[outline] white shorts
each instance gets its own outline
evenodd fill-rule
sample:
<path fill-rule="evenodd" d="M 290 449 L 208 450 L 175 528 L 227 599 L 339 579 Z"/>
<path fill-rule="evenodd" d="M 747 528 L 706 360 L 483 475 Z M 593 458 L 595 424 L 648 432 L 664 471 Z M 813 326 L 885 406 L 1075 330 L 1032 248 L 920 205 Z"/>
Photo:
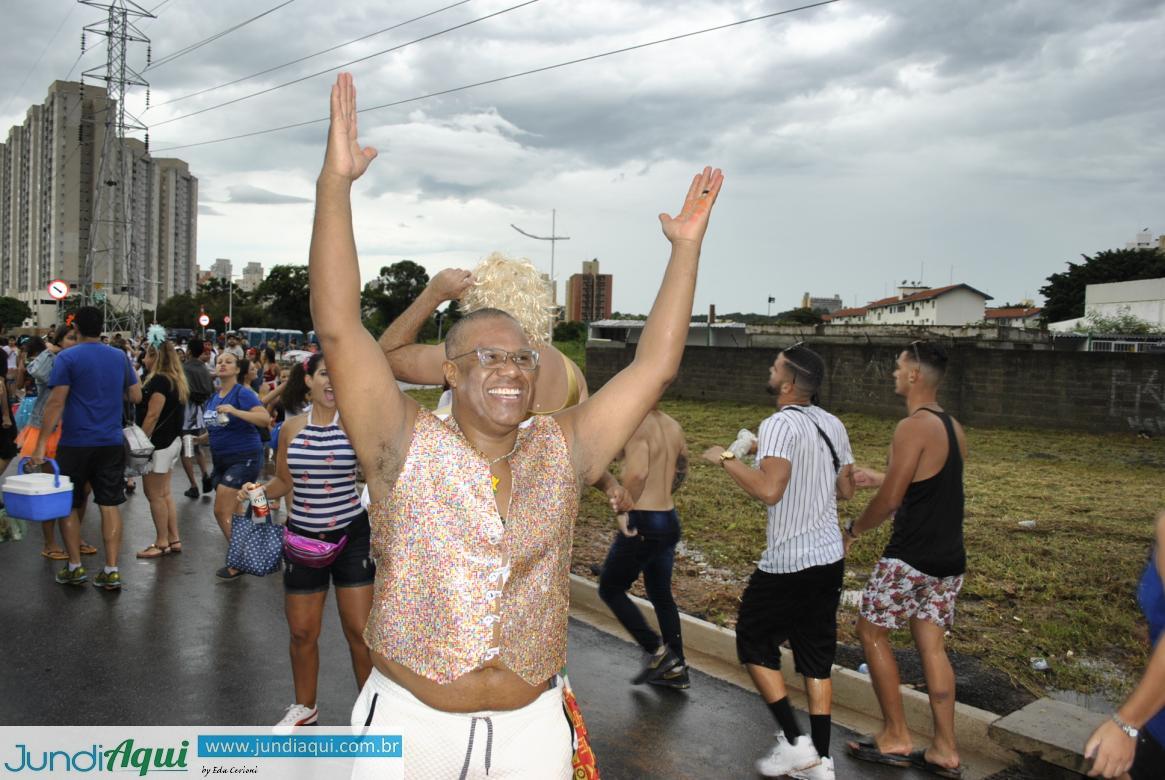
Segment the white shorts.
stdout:
<path fill-rule="evenodd" d="M 163 449 L 155 449 L 150 464 L 148 473 L 163 474 L 169 473 L 173 468 L 179 457 L 182 445 L 182 438 L 180 436 L 175 438 L 171 445 Z"/>
<path fill-rule="evenodd" d="M 410 780 L 568 780 L 572 777 L 573 731 L 564 709 L 561 684 L 545 692 L 527 706 L 517 710 L 468 713 L 448 713 L 431 708 L 374 668 L 354 706 L 351 721 L 354 730 L 369 727 L 397 729 L 403 738 L 404 777 Z M 360 775 L 359 762 L 354 777 Z"/>

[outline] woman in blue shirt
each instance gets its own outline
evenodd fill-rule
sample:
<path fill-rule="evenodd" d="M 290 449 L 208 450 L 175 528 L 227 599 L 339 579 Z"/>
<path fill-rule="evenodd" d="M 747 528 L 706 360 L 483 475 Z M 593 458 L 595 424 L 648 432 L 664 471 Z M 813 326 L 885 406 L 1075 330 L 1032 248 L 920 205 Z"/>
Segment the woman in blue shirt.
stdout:
<path fill-rule="evenodd" d="M 1111 718 L 1098 727 L 1086 743 L 1085 757 L 1093 762 L 1089 777 L 1120 778 L 1127 771 L 1131 780 L 1159 780 L 1165 777 L 1165 642 L 1161 639 L 1165 626 L 1165 590 L 1162 583 L 1165 578 L 1165 511 L 1157 517 L 1155 548 L 1143 573 L 1138 592 L 1138 602 L 1148 622 L 1150 643 L 1154 646 L 1145 673 L 1130 696 Z"/>
<path fill-rule="evenodd" d="M 257 426 L 267 427 L 270 419 L 258 396 L 241 382 L 250 367 L 247 361 L 225 351 L 217 357 L 215 375 L 219 382 L 219 390 L 207 401 L 204 416 L 213 464 L 212 484 L 216 487 L 214 510 L 215 518 L 228 542 L 231 534 L 231 517 L 236 505 L 236 496 L 243 484 L 257 480 L 263 464 L 262 444 Z M 241 574 L 238 570 L 224 566 L 215 573 L 220 579 L 233 580 Z"/>

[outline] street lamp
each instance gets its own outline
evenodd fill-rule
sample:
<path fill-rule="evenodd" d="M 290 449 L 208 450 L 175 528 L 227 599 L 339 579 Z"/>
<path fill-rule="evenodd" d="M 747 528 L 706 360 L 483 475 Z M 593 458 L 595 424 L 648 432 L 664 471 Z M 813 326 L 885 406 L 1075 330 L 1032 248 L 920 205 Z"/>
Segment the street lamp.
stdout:
<path fill-rule="evenodd" d="M 550 277 L 552 289 L 552 301 L 555 312 L 557 315 L 557 296 L 555 272 L 555 246 L 557 241 L 570 240 L 570 237 L 556 235 L 556 210 L 552 208 L 552 225 L 551 236 L 545 237 L 534 235 L 525 231 L 511 223 L 511 227 L 522 235 L 538 240 L 551 242 L 551 262 Z M 552 317 L 547 342 L 552 344 L 554 321 L 557 317 Z"/>

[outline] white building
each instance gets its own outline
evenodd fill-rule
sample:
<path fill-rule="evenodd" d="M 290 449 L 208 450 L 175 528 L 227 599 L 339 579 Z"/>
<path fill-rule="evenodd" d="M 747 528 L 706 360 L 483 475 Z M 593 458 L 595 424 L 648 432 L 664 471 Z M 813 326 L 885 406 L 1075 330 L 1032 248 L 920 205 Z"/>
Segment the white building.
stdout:
<path fill-rule="evenodd" d="M 1003 327 L 1024 328 L 1038 328 L 1040 324 L 1040 319 L 1043 309 L 1039 307 L 1029 306 L 1019 306 L 1015 307 L 1007 307 L 987 308 L 984 313 L 987 324 Z"/>
<path fill-rule="evenodd" d="M 264 270 L 261 263 L 252 261 L 247 263 L 242 272 L 242 277 L 239 286 L 243 291 L 252 292 L 262 283 L 264 276 Z"/>
<path fill-rule="evenodd" d="M 868 307 L 851 307 L 837 310 L 828 315 L 826 320 L 829 324 L 842 325 L 848 325 L 865 324 L 868 312 Z"/>
<path fill-rule="evenodd" d="M 1155 241 L 1152 233 L 1148 227 L 1143 230 L 1138 232 L 1133 240 L 1126 243 L 1126 249 L 1153 249 L 1159 247 L 1159 242 Z M 1162 245 L 1165 245 L 1165 236 L 1162 236 Z"/>
<path fill-rule="evenodd" d="M 228 281 L 233 278 L 232 260 L 225 258 L 217 258 L 214 262 L 211 268 L 211 273 L 213 277 Z"/>
<path fill-rule="evenodd" d="M 864 324 L 885 325 L 960 326 L 984 321 L 985 317 L 986 302 L 992 297 L 965 284 L 958 284 L 932 289 L 913 286 L 900 288 L 899 295 L 867 304 Z"/>
<path fill-rule="evenodd" d="M 689 327 L 686 346 L 748 347 L 749 343 L 746 325 L 742 323 L 726 322 L 713 322 L 710 333 L 708 324 L 692 322 Z M 588 340 L 595 340 L 628 343 L 638 343 L 646 321 L 642 320 L 597 320 L 588 324 Z"/>
<path fill-rule="evenodd" d="M 1157 326 L 1165 326 L 1165 278 L 1152 279 L 1112 283 L 1087 285 L 1085 296 L 1085 316 L 1094 315 L 1101 317 L 1117 317 L 1127 314 Z"/>

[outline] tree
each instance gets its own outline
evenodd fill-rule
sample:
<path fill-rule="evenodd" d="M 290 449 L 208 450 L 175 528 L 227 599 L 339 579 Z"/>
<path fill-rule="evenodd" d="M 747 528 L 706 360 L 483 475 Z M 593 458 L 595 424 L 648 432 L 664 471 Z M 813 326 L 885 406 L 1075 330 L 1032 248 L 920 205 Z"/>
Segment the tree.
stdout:
<path fill-rule="evenodd" d="M 197 328 L 197 318 L 200 313 L 200 305 L 192 293 L 182 293 L 170 297 L 158 306 L 156 314 L 156 321 L 169 328 Z"/>
<path fill-rule="evenodd" d="M 821 314 L 809 308 L 798 308 L 777 314 L 777 324 L 816 325 L 822 323 L 823 319 Z"/>
<path fill-rule="evenodd" d="M 555 324 L 553 333 L 553 337 L 556 342 L 566 342 L 585 341 L 587 334 L 587 327 L 585 323 L 577 321 L 566 321 Z"/>
<path fill-rule="evenodd" d="M 268 327 L 294 329 L 306 332 L 312 329 L 310 309 L 308 270 L 306 265 L 276 265 L 271 268 L 267 276 L 260 284 L 254 294 L 255 302 L 266 312 L 265 323 Z"/>
<path fill-rule="evenodd" d="M 362 310 L 366 319 L 370 319 L 375 315 L 379 318 L 379 322 L 385 325 L 395 320 L 422 292 L 429 281 L 429 276 L 423 267 L 410 260 L 403 260 L 388 266 L 381 268 L 378 276 L 366 284 L 361 295 Z"/>
<path fill-rule="evenodd" d="M 23 301 L 9 297 L 0 297 L 0 327 L 5 329 L 22 325 L 24 321 L 32 316 L 31 308 Z"/>
<path fill-rule="evenodd" d="M 1057 322 L 1085 316 L 1085 293 L 1087 285 L 1165 277 L 1165 254 L 1153 249 L 1122 249 L 1101 251 L 1092 257 L 1083 254 L 1084 263 L 1068 263 L 1068 271 L 1050 275 L 1047 279 L 1049 284 L 1039 290 L 1046 300 L 1042 315 L 1045 322 Z"/>
<path fill-rule="evenodd" d="M 1162 332 L 1162 328 L 1145 320 L 1139 318 L 1132 314 L 1130 307 L 1120 307 L 1114 316 L 1104 316 L 1094 311 L 1090 313 L 1074 328 L 1075 332 L 1083 333 L 1133 335 L 1143 335 L 1156 334 Z"/>

